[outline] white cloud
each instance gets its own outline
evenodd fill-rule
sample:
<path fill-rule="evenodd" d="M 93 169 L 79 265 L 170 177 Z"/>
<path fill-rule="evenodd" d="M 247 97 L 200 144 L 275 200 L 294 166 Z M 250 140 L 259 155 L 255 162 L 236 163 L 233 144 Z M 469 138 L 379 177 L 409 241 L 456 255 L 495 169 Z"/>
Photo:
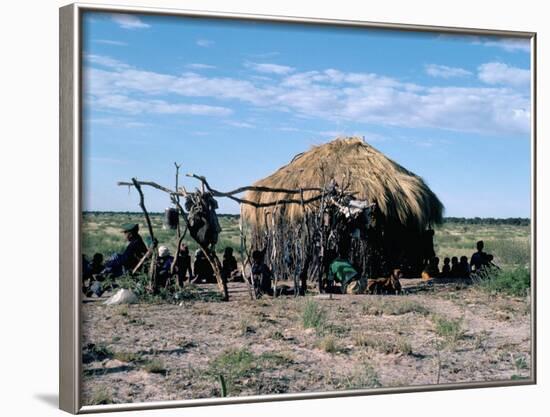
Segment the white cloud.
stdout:
<path fill-rule="evenodd" d="M 425 65 L 425 70 L 427 74 L 433 77 L 447 79 L 457 77 L 465 77 L 471 75 L 472 73 L 462 68 L 445 66 L 446 65 L 431 64 Z"/>
<path fill-rule="evenodd" d="M 199 104 L 177 103 L 170 103 L 164 100 L 160 100 L 134 99 L 124 95 L 110 94 L 105 94 L 91 98 L 90 103 L 103 109 L 118 110 L 131 114 L 151 113 L 152 114 L 173 114 L 190 115 L 213 116 L 227 116 L 233 113 L 230 109 L 218 106 L 214 106 Z"/>
<path fill-rule="evenodd" d="M 207 48 L 212 46 L 216 43 L 214 41 L 206 39 L 199 39 L 195 42 L 198 46 Z"/>
<path fill-rule="evenodd" d="M 98 39 L 93 41 L 93 42 L 103 44 L 115 46 L 125 46 L 129 45 L 125 42 L 112 40 L 104 39 Z"/>
<path fill-rule="evenodd" d="M 138 121 L 132 119 L 128 119 L 116 117 L 102 117 L 89 119 L 86 121 L 91 125 L 97 125 L 112 126 L 128 128 L 138 128 L 147 127 L 151 124 Z"/>
<path fill-rule="evenodd" d="M 501 85 L 519 87 L 526 87 L 530 86 L 531 76 L 530 70 L 509 66 L 506 64 L 498 62 L 491 62 L 480 65 L 478 69 L 478 78 L 485 83 L 493 85 Z"/>
<path fill-rule="evenodd" d="M 117 70 L 122 70 L 131 68 L 131 66 L 118 60 L 106 56 L 91 54 L 85 54 L 84 57 L 90 63 Z"/>
<path fill-rule="evenodd" d="M 241 128 L 255 128 L 255 125 L 251 124 L 251 123 L 235 121 L 227 121 L 226 124 L 227 124 L 234 127 Z"/>
<path fill-rule="evenodd" d="M 280 75 L 285 75 L 290 73 L 294 71 L 294 68 L 289 66 L 275 64 L 269 63 L 263 63 L 245 62 L 244 66 L 257 72 L 266 73 Z"/>
<path fill-rule="evenodd" d="M 198 63 L 191 63 L 186 65 L 186 67 L 190 69 L 198 69 L 196 70 L 205 69 L 214 69 L 217 67 L 215 66 L 206 64 Z"/>
<path fill-rule="evenodd" d="M 489 47 L 496 47 L 508 52 L 524 52 L 529 53 L 531 49 L 530 46 L 530 39 L 512 38 L 493 39 L 487 38 L 482 38 L 473 42 Z"/>
<path fill-rule="evenodd" d="M 495 134 L 528 133 L 530 128 L 530 105 L 529 88 L 518 84 L 511 87 L 498 85 L 504 78 L 497 79 L 493 70 L 491 79 L 484 75 L 484 81 L 494 83 L 484 87 L 429 87 L 371 73 L 354 73 L 331 69 L 320 71 L 294 72 L 281 77 L 278 83 L 265 80 L 241 79 L 226 77 L 207 76 L 191 72 L 175 75 L 146 71 L 121 65 L 118 61 L 102 60 L 96 58 L 94 62 L 112 65 L 108 69 L 90 68 L 85 69 L 85 93 L 93 98 L 92 103 L 105 108 L 118 109 L 131 113 L 148 112 L 178 113 L 212 115 L 228 115 L 235 101 L 255 109 L 292 113 L 295 117 L 316 119 L 336 123 L 361 123 L 414 128 L 426 127 Z M 188 103 L 172 104 L 174 97 L 201 97 L 221 106 L 190 107 Z"/>
<path fill-rule="evenodd" d="M 138 17 L 134 15 L 122 14 L 112 14 L 111 16 L 112 20 L 118 24 L 121 28 L 128 29 L 139 29 L 148 28 L 151 26 L 145 23 Z"/>

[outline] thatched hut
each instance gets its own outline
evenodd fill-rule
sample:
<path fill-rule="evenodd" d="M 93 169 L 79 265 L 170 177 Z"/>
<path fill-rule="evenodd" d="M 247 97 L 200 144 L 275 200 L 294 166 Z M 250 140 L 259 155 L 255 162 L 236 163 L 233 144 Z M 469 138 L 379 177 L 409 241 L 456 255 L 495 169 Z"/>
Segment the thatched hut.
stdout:
<path fill-rule="evenodd" d="M 373 221 L 364 223 L 368 227 L 361 231 L 361 249 L 349 255 L 367 269 L 366 253 L 373 250 L 384 260 L 367 274 L 376 275 L 386 273 L 390 268 L 400 267 L 416 274 L 421 266 L 426 235 L 425 231 L 442 220 L 443 205 L 421 178 L 390 159 L 358 137 L 336 138 L 328 143 L 314 147 L 308 151 L 297 155 L 287 164 L 269 176 L 256 182 L 253 186 L 286 189 L 304 190 L 298 194 L 252 191 L 246 192 L 244 199 L 259 203 L 296 199 L 304 202 L 319 194 L 320 190 L 324 193 L 332 187 L 347 195 L 347 206 L 354 208 L 353 201 L 363 202 L 362 207 L 372 207 L 370 216 Z M 333 227 L 335 223 L 327 222 L 326 215 L 327 207 L 323 207 L 324 202 L 331 206 L 324 197 L 313 202 L 301 204 L 286 204 L 259 208 L 249 205 L 242 205 L 241 214 L 244 223 L 248 225 L 254 237 L 253 244 L 259 247 L 266 246 L 265 241 L 268 236 L 283 235 L 285 240 L 293 239 L 311 247 L 313 258 L 319 250 L 323 257 L 323 237 L 314 240 L 318 228 Z M 358 245 L 353 239 L 358 237 L 355 221 L 354 227 L 344 230 L 345 237 L 337 242 L 341 246 L 347 238 L 351 249 Z M 283 256 L 272 243 L 274 253 L 271 257 L 272 261 Z M 330 230 L 324 230 L 325 236 L 330 236 Z M 341 219 L 350 217 L 345 212 Z M 341 210 L 341 204 L 335 203 Z"/>

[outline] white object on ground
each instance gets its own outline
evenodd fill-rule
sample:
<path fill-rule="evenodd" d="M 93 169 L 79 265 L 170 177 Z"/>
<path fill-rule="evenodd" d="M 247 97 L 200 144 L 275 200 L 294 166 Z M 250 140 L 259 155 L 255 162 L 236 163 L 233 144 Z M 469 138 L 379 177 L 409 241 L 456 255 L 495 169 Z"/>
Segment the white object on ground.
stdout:
<path fill-rule="evenodd" d="M 116 293 L 104 302 L 105 305 L 111 305 L 128 304 L 137 303 L 138 299 L 134 292 L 130 290 L 126 289 L 119 289 Z"/>

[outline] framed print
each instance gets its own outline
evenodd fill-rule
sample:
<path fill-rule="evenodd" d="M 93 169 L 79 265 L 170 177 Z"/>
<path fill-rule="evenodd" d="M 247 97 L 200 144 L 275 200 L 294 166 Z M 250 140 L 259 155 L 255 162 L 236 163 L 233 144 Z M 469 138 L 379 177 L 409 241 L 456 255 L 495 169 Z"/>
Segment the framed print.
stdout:
<path fill-rule="evenodd" d="M 75 413 L 189 406 L 531 384 L 536 382 L 535 330 L 535 112 L 536 33 L 305 18 L 73 4 L 60 8 L 60 408 Z"/>

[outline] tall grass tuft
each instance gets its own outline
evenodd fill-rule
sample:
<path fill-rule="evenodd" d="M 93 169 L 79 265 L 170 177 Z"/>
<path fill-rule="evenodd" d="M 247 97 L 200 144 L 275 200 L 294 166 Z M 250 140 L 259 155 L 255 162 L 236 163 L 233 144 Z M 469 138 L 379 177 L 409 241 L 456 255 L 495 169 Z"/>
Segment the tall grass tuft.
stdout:
<path fill-rule="evenodd" d="M 308 300 L 305 305 L 302 314 L 302 323 L 304 328 L 311 328 L 315 329 L 319 333 L 323 333 L 326 327 L 327 323 L 327 315 L 325 310 L 316 302 L 312 300 Z"/>

